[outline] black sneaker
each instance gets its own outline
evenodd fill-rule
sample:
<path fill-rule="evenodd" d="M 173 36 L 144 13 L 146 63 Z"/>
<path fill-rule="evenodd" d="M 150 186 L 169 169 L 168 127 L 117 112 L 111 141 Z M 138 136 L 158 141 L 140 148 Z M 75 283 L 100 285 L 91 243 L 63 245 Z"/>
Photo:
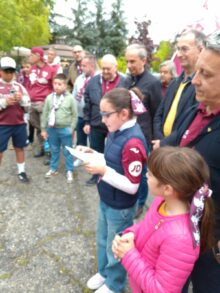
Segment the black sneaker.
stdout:
<path fill-rule="evenodd" d="M 90 179 L 86 181 L 86 185 L 89 186 L 97 184 L 98 179 L 98 175 L 93 175 Z"/>
<path fill-rule="evenodd" d="M 27 176 L 25 172 L 22 172 L 18 174 L 18 177 L 20 181 L 24 183 L 28 183 L 29 182 L 29 178 Z"/>

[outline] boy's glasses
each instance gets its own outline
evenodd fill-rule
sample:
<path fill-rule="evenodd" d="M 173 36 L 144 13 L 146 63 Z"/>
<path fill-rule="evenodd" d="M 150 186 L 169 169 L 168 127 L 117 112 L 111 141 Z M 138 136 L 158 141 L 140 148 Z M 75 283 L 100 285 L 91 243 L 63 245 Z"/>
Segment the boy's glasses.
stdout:
<path fill-rule="evenodd" d="M 110 112 L 100 112 L 101 117 L 104 118 L 108 118 L 113 114 L 119 112 L 117 111 L 114 111 Z"/>

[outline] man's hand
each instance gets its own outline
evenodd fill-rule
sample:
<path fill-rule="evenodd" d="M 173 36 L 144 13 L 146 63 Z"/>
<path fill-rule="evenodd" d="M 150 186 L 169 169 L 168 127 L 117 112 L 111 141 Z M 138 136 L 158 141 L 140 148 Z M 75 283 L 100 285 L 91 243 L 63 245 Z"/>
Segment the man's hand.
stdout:
<path fill-rule="evenodd" d="M 45 131 L 41 131 L 41 135 L 44 140 L 46 140 L 48 137 L 48 133 Z"/>
<path fill-rule="evenodd" d="M 151 141 L 153 146 L 153 150 L 154 150 L 160 147 L 160 140 L 153 140 Z"/>
<path fill-rule="evenodd" d="M 85 125 L 83 128 L 84 133 L 88 135 L 89 134 L 90 134 L 91 127 L 89 126 L 91 125 Z"/>

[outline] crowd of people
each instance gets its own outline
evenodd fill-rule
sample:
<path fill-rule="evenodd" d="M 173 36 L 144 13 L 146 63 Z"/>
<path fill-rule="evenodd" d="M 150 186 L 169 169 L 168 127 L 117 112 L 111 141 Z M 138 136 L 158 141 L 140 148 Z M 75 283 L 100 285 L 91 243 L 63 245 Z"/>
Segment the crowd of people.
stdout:
<path fill-rule="evenodd" d="M 188 292 L 189 283 L 193 284 L 193 293 L 218 293 L 220 288 L 220 156 L 218 152 L 220 143 L 220 91 L 219 87 L 220 49 L 220 33 L 217 32 L 208 37 L 196 30 L 190 30 L 182 33 L 177 39 L 176 46 L 177 54 L 183 72 L 177 77 L 174 61 L 168 60 L 160 64 L 160 79 L 150 73 L 146 48 L 141 44 L 129 44 L 125 51 L 127 70 L 126 75 L 118 71 L 116 57 L 111 54 L 102 56 L 99 69 L 95 56 L 84 50 L 79 44 L 73 47 L 74 62 L 70 65 L 68 73 L 64 73 L 55 50 L 50 48 L 46 57 L 42 48 L 32 47 L 30 57 L 22 61 L 22 71 L 16 75 L 16 62 L 10 57 L 2 57 L 0 61 L 0 162 L 11 138 L 15 152 L 19 180 L 23 183 L 29 183 L 29 178 L 25 170 L 25 147 L 33 144 L 33 157 L 45 156 L 44 163 L 50 167 L 44 178 L 48 179 L 58 173 L 61 148 L 64 156 L 67 183 L 74 183 L 73 174 L 78 166 L 82 165 L 91 177 L 85 184 L 89 186 L 96 185 L 100 198 L 98 213 L 96 236 L 97 256 L 97 272 L 87 281 L 87 287 L 97 293 L 118 293 L 124 291 L 127 277 L 133 293 L 169 293 Z M 133 225 L 134 218 L 138 218 L 143 212 L 149 190 L 155 199 L 141 222 Z M 74 147 L 82 154 L 86 153 L 99 159 L 86 161 L 72 156 L 66 147 Z M 49 146 L 49 150 L 45 151 L 45 141 Z"/>

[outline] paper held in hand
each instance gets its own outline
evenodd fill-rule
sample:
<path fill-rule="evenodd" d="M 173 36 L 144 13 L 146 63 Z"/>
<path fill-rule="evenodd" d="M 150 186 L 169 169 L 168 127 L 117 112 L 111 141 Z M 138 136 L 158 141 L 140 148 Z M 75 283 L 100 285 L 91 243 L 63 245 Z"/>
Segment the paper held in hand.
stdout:
<path fill-rule="evenodd" d="M 97 163 L 99 162 L 100 164 L 100 154 L 95 152 L 91 153 L 80 151 L 76 149 L 70 148 L 72 147 L 65 146 L 67 150 L 71 153 L 71 155 L 84 162 L 93 163 Z"/>

